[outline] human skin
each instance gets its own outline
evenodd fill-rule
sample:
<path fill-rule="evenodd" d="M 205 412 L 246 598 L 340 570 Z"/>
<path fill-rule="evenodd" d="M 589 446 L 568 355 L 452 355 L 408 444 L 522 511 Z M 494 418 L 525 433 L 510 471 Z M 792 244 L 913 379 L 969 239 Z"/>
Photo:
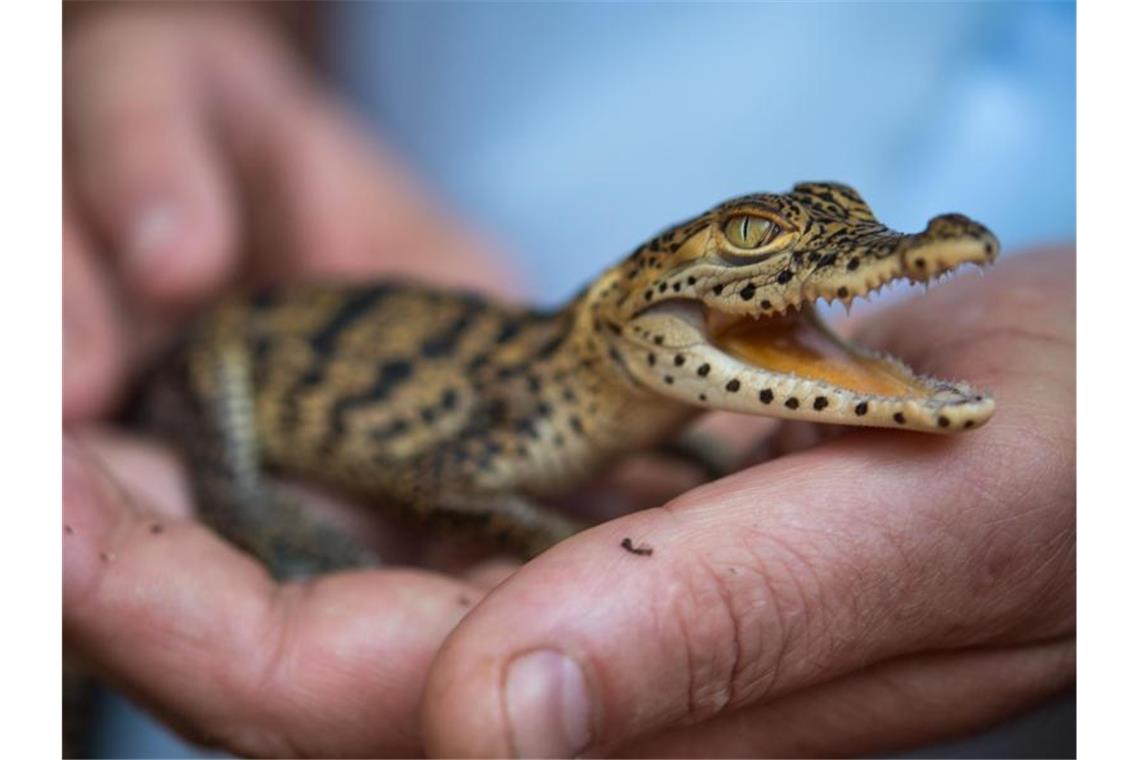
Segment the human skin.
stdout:
<path fill-rule="evenodd" d="M 232 282 L 323 274 L 362 277 L 397 271 L 501 293 L 510 279 L 478 235 L 439 208 L 394 159 L 378 151 L 256 19 L 211 9 L 144 10 L 129 7 L 83 21 L 65 40 L 64 393 L 64 625 L 67 645 L 95 670 L 191 737 L 250 755 L 510 754 L 872 755 L 982 727 L 1062 688 L 1074 679 L 1075 597 L 1074 252 L 1068 247 L 1005 258 L 985 279 L 963 278 L 862 320 L 860 340 L 935 376 L 965 378 L 995 394 L 999 412 L 985 428 L 950 438 L 869 429 L 800 440 L 795 451 L 759 462 L 732 476 L 686 491 L 662 506 L 614 518 L 559 545 L 526 565 L 487 563 L 392 567 L 277 585 L 255 562 L 195 522 L 184 469 L 162 445 L 114 428 L 109 419 L 126 390 L 188 314 Z M 644 558 L 620 549 L 626 536 L 655 550 Z M 766 441 L 795 428 L 771 425 Z M 634 474 L 625 485 L 647 499 Z"/>

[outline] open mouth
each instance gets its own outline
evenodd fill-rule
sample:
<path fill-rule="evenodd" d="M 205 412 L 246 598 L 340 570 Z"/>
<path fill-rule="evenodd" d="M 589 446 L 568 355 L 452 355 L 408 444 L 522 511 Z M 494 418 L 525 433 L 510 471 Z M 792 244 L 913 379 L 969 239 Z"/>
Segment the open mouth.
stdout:
<path fill-rule="evenodd" d="M 919 378 L 899 363 L 883 358 L 839 337 L 818 315 L 813 305 L 807 305 L 796 312 L 780 316 L 755 318 L 734 316 L 706 309 L 706 323 L 710 342 L 724 353 L 747 365 L 778 375 L 791 375 L 867 396 L 881 398 L 904 398 L 926 394 L 930 390 Z"/>
<path fill-rule="evenodd" d="M 796 292 L 790 304 L 758 314 L 743 308 L 730 295 L 744 285 L 737 281 L 721 284 L 717 291 L 730 296 L 722 309 L 720 299 L 681 296 L 663 299 L 643 310 L 633 321 L 633 338 L 645 350 L 644 360 L 630 363 L 637 378 L 667 396 L 710 408 L 838 424 L 886 427 L 946 433 L 975 428 L 985 423 L 994 414 L 994 399 L 966 384 L 918 375 L 898 359 L 869 350 L 837 335 L 818 315 L 812 301 L 837 298 L 849 302 L 899 278 L 920 282 L 935 278 L 968 263 L 980 265 L 991 262 L 997 250 L 979 252 L 926 250 L 920 273 L 889 270 L 869 283 L 849 284 L 833 290 L 807 286 Z"/>

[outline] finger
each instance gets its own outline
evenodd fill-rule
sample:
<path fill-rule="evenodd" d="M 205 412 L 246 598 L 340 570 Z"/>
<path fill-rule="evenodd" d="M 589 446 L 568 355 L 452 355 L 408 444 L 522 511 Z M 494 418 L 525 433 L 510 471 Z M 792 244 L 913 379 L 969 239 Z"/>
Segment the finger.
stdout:
<path fill-rule="evenodd" d="M 83 205 L 108 241 L 108 250 L 136 295 L 177 303 L 199 297 L 217 287 L 234 265 L 237 215 L 224 161 L 205 121 L 206 106 L 178 41 L 144 14 L 134 20 L 112 14 L 113 24 L 95 22 L 78 31 L 68 46 L 65 61 L 64 116 L 69 168 L 74 171 Z"/>
<path fill-rule="evenodd" d="M 620 749 L 623 756 L 654 757 L 812 757 L 875 756 L 954 738 L 989 727 L 1073 684 L 1076 652 L 1071 639 L 1015 648 L 922 655 L 894 661 L 762 705 L 733 712 L 692 727 L 672 730 Z"/>
<path fill-rule="evenodd" d="M 1049 327 L 1049 320 L 1024 308 L 987 313 L 989 375 L 1004 408 L 989 426 L 971 435 L 952 438 L 902 436 L 876 431 L 854 434 L 699 488 L 667 506 L 602 525 L 555 548 L 508 579 L 457 629 L 433 667 L 425 707 L 426 742 L 432 752 L 530 755 L 605 752 L 636 737 L 771 699 L 872 664 L 918 651 L 1067 634 L 1073 625 L 1072 418 L 1049 412 L 1065 408 L 1072 381 L 1026 384 L 1023 372 L 1053 372 L 1071 362 L 1072 342 L 1024 337 L 1013 326 L 1025 323 Z M 887 315 L 920 334 L 947 369 L 970 363 L 953 318 L 903 306 Z M 992 288 L 1050 286 L 1037 276 L 1048 260 L 1010 268 L 986 282 Z M 1039 299 L 1044 312 L 1066 294 L 1052 287 Z M 1018 369 L 1002 375 L 1000 358 Z"/>
<path fill-rule="evenodd" d="M 261 172 L 254 181 L 259 190 L 254 193 L 258 206 L 255 213 L 260 239 L 268 241 L 259 264 L 267 272 L 359 278 L 397 271 L 442 287 L 474 288 L 487 292 L 510 295 L 519 293 L 518 280 L 491 252 L 491 246 L 469 226 L 439 207 L 396 159 L 373 144 L 339 104 L 326 97 L 311 93 L 290 101 L 288 117 L 275 119 L 265 127 L 268 138 L 259 142 Z M 235 131 L 256 128 L 258 115 L 234 121 Z M 252 135 L 235 139 L 250 144 Z"/>
<path fill-rule="evenodd" d="M 259 270 L 270 277 L 316 275 L 361 278 L 397 271 L 428 279 L 437 285 L 473 287 L 495 293 L 517 293 L 517 281 L 491 253 L 493 246 L 435 202 L 404 164 L 377 145 L 341 104 L 295 68 L 276 40 L 253 29 L 236 27 L 242 44 L 220 45 L 207 63 L 222 134 L 249 185 Z"/>
<path fill-rule="evenodd" d="M 124 353 L 124 341 L 119 317 L 114 308 L 107 280 L 72 207 L 65 199 L 63 229 L 63 417 L 65 424 L 93 418 L 108 411 L 112 405 L 122 378 Z"/>
<path fill-rule="evenodd" d="M 78 445 L 70 441 L 64 449 L 64 620 L 66 640 L 111 680 L 194 739 L 251 755 L 357 756 L 419 752 L 416 712 L 427 667 L 441 641 L 480 593 L 479 588 L 427 573 L 395 570 L 336 575 L 305 585 L 276 586 L 256 564 L 195 523 L 150 510 L 142 495 L 115 481 Z"/>

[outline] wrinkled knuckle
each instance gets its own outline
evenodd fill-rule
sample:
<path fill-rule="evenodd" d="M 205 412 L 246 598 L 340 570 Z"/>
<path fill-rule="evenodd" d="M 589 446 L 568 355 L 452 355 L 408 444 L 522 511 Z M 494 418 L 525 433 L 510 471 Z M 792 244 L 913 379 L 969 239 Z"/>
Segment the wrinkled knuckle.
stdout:
<path fill-rule="evenodd" d="M 804 559 L 771 540 L 752 537 L 742 540 L 737 551 L 720 553 L 693 563 L 683 596 L 677 600 L 676 615 L 687 656 L 689 688 L 687 718 L 697 723 L 719 713 L 763 699 L 781 680 L 797 647 L 795 642 L 806 634 L 809 611 L 819 607 L 816 583 L 803 580 L 814 576 Z"/>

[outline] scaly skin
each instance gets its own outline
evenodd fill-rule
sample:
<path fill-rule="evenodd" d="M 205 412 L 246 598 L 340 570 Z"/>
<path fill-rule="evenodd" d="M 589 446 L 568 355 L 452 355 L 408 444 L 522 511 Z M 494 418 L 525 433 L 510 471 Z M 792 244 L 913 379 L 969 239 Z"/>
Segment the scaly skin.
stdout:
<path fill-rule="evenodd" d="M 154 399 L 159 425 L 184 443 L 194 463 L 205 518 L 284 577 L 373 563 L 369 552 L 282 500 L 262 481 L 261 468 L 298 473 L 403 506 L 405 513 L 493 538 L 525 555 L 534 555 L 581 527 L 536 502 L 579 484 L 623 456 L 668 441 L 695 415 L 714 409 L 830 423 L 949 433 L 983 425 L 994 412 L 994 400 L 962 383 L 919 377 L 901 363 L 837 339 L 814 314 L 814 299 L 851 301 L 901 277 L 921 283 L 966 263 L 989 264 L 998 255 L 998 242 L 986 228 L 960 215 L 937 216 L 922 233 L 907 236 L 882 226 L 854 190 L 838 184 L 798 184 L 791 193 L 753 195 L 729 201 L 652 239 L 562 309 L 548 314 L 468 296 L 393 283 L 371 286 L 299 285 L 229 301 L 202 321 Z"/>

